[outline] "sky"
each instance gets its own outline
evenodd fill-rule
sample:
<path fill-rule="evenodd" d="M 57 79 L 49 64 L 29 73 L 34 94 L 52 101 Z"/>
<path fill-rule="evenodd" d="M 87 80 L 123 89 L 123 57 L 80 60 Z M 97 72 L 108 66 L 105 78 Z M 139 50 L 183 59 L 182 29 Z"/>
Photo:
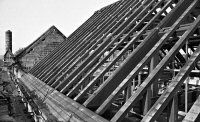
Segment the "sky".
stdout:
<path fill-rule="evenodd" d="M 101 8 L 110 4 L 118 0 L 0 0 L 0 55 L 4 55 L 5 51 L 5 31 L 10 30 L 12 31 L 12 35 L 13 40 L 12 44 L 13 48 L 13 53 L 19 49 L 27 46 L 34 41 L 53 25 L 54 25 L 67 37 L 74 31 L 90 17 L 93 13 Z"/>

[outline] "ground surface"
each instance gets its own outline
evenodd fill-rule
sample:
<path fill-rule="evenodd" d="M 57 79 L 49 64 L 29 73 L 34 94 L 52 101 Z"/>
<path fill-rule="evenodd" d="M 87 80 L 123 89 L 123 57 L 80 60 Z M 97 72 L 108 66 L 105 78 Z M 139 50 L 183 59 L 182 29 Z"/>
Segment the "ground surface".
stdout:
<path fill-rule="evenodd" d="M 6 71 L 0 71 L 0 122 L 34 122 L 30 114 L 31 113 L 28 113 L 25 107 L 23 101 L 22 103 L 21 98 L 18 94 L 17 88 L 16 88 L 14 83 L 11 79 Z"/>

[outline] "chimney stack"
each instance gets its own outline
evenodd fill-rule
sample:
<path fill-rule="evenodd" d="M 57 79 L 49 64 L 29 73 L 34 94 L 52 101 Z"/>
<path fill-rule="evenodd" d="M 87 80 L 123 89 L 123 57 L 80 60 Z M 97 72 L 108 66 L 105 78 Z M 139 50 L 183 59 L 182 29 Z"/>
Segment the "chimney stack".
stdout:
<path fill-rule="evenodd" d="M 5 32 L 6 36 L 5 34 L 6 44 L 6 50 L 7 52 L 10 48 L 11 53 L 12 51 L 12 32 L 9 30 Z"/>

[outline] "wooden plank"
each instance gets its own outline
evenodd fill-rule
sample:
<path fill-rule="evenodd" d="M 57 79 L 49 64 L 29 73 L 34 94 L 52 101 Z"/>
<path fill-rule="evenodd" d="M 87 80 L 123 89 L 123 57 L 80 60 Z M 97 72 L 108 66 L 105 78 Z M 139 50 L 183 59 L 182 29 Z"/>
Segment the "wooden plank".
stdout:
<path fill-rule="evenodd" d="M 196 119 L 199 118 L 200 110 L 200 96 L 198 96 L 197 100 L 195 102 L 192 106 L 189 111 L 184 118 L 182 122 L 193 122 L 200 121 Z"/>
<path fill-rule="evenodd" d="M 51 106 L 52 111 L 54 111 L 53 113 L 62 117 L 66 119 L 69 118 L 65 116 L 69 116 L 77 118 L 77 117 L 85 121 L 90 122 L 108 122 L 107 120 L 103 118 L 91 111 L 86 108 L 80 104 L 74 101 L 62 94 L 56 90 L 54 90 L 54 91 L 47 95 L 46 100 L 45 100 L 48 105 Z M 41 97 L 42 97 L 46 94 L 46 90 L 44 89 L 54 89 L 47 85 L 43 82 L 29 74 L 25 74 L 21 79 L 26 86 L 27 86 L 33 90 L 35 90 L 37 94 Z M 41 86 L 46 86 L 44 87 L 41 90 Z M 61 112 L 63 114 L 61 115 Z M 55 111 L 56 113 L 54 113 Z"/>

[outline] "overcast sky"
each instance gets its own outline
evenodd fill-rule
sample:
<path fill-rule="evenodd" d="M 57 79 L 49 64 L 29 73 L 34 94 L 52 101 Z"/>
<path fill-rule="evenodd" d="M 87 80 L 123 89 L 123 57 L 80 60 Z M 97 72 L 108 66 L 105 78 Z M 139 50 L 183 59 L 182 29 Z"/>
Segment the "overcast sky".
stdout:
<path fill-rule="evenodd" d="M 97 10 L 105 6 L 117 1 L 118 0 L 0 0 L 0 55 L 3 55 L 5 52 L 5 31 L 10 30 L 13 32 L 13 53 L 20 48 L 28 46 L 32 42 L 34 41 L 41 35 L 49 28 L 54 25 L 66 36 L 68 36 L 85 21 Z"/>

